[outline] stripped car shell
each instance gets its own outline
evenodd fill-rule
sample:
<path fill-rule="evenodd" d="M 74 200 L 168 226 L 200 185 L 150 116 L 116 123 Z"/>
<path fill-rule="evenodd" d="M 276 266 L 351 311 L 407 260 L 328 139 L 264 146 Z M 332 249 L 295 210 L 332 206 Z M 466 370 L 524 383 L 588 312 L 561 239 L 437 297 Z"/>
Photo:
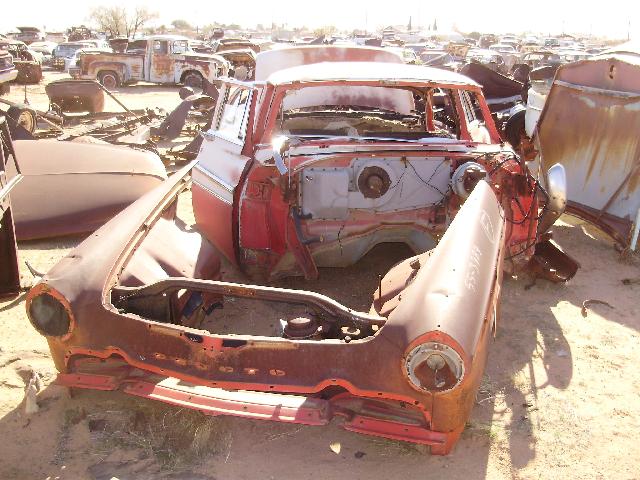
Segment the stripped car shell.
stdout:
<path fill-rule="evenodd" d="M 316 278 L 318 267 L 337 267 L 353 264 L 378 243 L 404 242 L 418 254 L 433 247 L 447 226 L 447 217 L 457 210 L 461 197 L 447 195 L 454 172 L 469 161 L 476 162 L 479 174 L 495 169 L 496 184 L 504 183 L 504 195 L 511 197 L 536 190 L 535 182 L 524 180 L 527 174 L 511 152 L 502 152 L 501 143 L 479 85 L 460 74 L 435 69 L 394 63 L 394 78 L 390 80 L 379 62 L 327 62 L 288 68 L 271 73 L 264 83 L 244 84 L 230 80 L 222 82 L 216 125 L 206 134 L 194 173 L 193 197 L 194 213 L 201 232 L 232 262 L 257 279 L 295 275 Z M 508 210 L 520 218 L 509 225 L 509 267 L 512 271 L 527 263 L 535 248 L 536 224 L 524 218 L 538 206 L 526 193 L 521 201 L 513 201 Z M 421 115 L 412 113 L 416 107 L 412 92 L 423 90 L 426 128 Z M 363 189 L 362 180 L 380 183 L 373 199 Z M 234 119 L 243 119 L 234 136 L 227 133 Z M 340 111 L 335 105 L 358 105 L 353 113 Z M 401 121 L 408 118 L 417 125 L 405 130 Z M 313 111 L 326 106 L 323 117 L 313 118 Z M 356 131 L 360 124 L 372 129 L 364 135 Z M 462 177 L 473 176 L 466 167 L 457 173 Z M 260 60 L 257 66 L 257 80 L 263 76 Z M 522 177 L 522 181 L 505 181 L 507 176 Z M 393 112 L 378 119 L 374 112 Z M 399 127 L 399 131 L 374 131 Z M 444 124 L 456 119 L 451 129 Z"/>
<path fill-rule="evenodd" d="M 504 227 L 503 212 L 487 183 L 480 182 L 435 251 L 400 263 L 383 279 L 378 301 L 369 313 L 355 312 L 323 296 L 309 292 L 228 283 L 213 280 L 220 272 L 211 246 L 202 238 L 199 247 L 187 250 L 186 235 L 171 219 L 175 198 L 189 170 L 189 166 L 121 213 L 112 223 L 99 230 L 60 263 L 29 294 L 26 307 L 34 327 L 47 336 L 61 385 L 106 390 L 120 389 L 131 394 L 198 409 L 211 414 L 223 414 L 316 425 L 327 424 L 334 415 L 346 416 L 345 428 L 354 431 L 431 445 L 433 453 L 448 453 L 464 427 L 482 374 L 499 290 L 500 260 Z M 305 303 L 323 315 L 327 325 L 358 328 L 368 333 L 364 339 L 334 339 L 312 340 L 215 334 L 136 315 L 150 299 L 160 307 L 159 297 L 176 297 L 181 290 L 213 295 L 211 303 L 227 297 L 265 298 L 286 303 Z M 426 360 L 414 359 L 421 344 L 438 356 L 450 349 L 461 365 L 458 370 L 441 367 L 443 380 L 423 370 Z M 171 245 L 173 267 L 149 253 L 165 242 Z M 331 387 L 342 387 L 334 398 L 321 398 Z M 81 284 L 76 280 L 82 271 L 92 272 Z M 189 300 L 176 298 L 176 304 L 189 304 Z M 422 263 L 417 273 L 411 262 Z M 462 287 L 468 294 L 457 294 Z M 147 283 L 157 274 L 155 283 Z"/>
<path fill-rule="evenodd" d="M 488 342 L 496 326 L 503 265 L 521 269 L 532 259 L 537 239 L 539 189 L 521 161 L 491 143 L 499 140 L 478 84 L 456 74 L 400 64 L 393 65 L 393 80 L 379 73 L 391 64 L 334 62 L 285 69 L 269 75 L 267 80 L 250 84 L 224 79 L 214 126 L 205 136 L 200 157 L 126 209 L 57 264 L 27 296 L 26 307 L 31 323 L 47 338 L 62 385 L 123 392 L 216 414 L 323 426 L 336 416 L 344 417 L 344 428 L 356 432 L 429 445 L 433 454 L 448 454 L 458 439 L 473 406 L 486 361 Z M 416 243 L 417 254 L 395 266 L 380 281 L 369 312 L 359 312 L 316 292 L 221 281 L 218 250 L 247 272 L 315 276 L 319 264 L 351 264 L 381 238 L 404 242 L 411 235 L 368 236 L 389 226 L 437 236 L 437 246 Z M 415 138 L 325 134 L 319 138 L 274 128 L 285 116 L 279 106 L 327 106 L 337 93 L 345 122 L 353 108 L 364 108 L 386 126 L 385 114 L 413 123 L 414 92 L 435 87 L 449 90 L 458 121 L 454 133 L 434 129 L 430 101 L 425 102 L 425 130 Z M 365 159 L 356 171 L 368 173 L 366 180 L 352 185 L 369 203 L 337 220 L 307 214 L 332 205 L 303 204 L 304 193 L 287 191 L 306 177 L 321 177 L 348 168 L 354 157 Z M 447 156 L 446 192 L 433 203 L 405 205 L 402 210 L 384 212 L 376 201 L 393 173 L 384 158 L 404 158 L 420 178 L 424 164 L 436 172 Z M 206 323 L 227 318 L 219 306 L 229 297 L 259 305 L 264 301 L 288 307 L 283 329 L 270 336 L 223 333 Z M 189 186 L 190 173 L 196 229 L 187 229 L 175 218 L 178 195 Z M 317 229 L 343 225 L 344 237 L 324 243 L 313 239 Z M 466 92 L 472 92 L 486 124 L 467 122 Z M 247 130 L 235 137 L 220 129 L 221 122 L 235 118 L 236 112 Z M 357 246 L 346 258 L 336 254 L 342 242 Z M 282 314 L 272 317 L 264 309 L 262 321 L 278 325 Z M 235 102 L 252 106 L 241 112 L 227 108 Z M 411 187 L 414 193 L 432 189 L 423 183 Z M 277 220 L 265 227 L 266 218 Z"/>

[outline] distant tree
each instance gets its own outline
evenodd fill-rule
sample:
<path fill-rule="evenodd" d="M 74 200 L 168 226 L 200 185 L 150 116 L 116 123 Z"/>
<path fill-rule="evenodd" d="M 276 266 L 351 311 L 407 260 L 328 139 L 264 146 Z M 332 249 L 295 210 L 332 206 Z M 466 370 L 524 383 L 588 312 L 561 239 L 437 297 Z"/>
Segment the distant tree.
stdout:
<path fill-rule="evenodd" d="M 475 31 L 473 31 L 466 36 L 470 38 L 471 38 L 477 41 L 478 40 L 480 39 L 481 35 L 479 32 Z"/>
<path fill-rule="evenodd" d="M 105 7 L 103 6 L 92 9 L 89 16 L 90 20 L 97 25 L 98 29 L 108 33 L 110 37 L 118 37 L 125 36 L 128 38 L 132 38 L 150 21 L 158 17 L 158 13 L 149 11 L 146 7 L 135 7 L 134 11 L 129 11 L 124 7 Z"/>
<path fill-rule="evenodd" d="M 185 20 L 181 19 L 176 19 L 171 22 L 171 24 L 175 29 L 180 30 L 191 30 L 194 28 L 193 27 L 190 23 Z"/>
<path fill-rule="evenodd" d="M 437 25 L 437 21 L 438 20 L 434 19 L 433 27 L 433 31 L 437 31 L 438 29 Z"/>
<path fill-rule="evenodd" d="M 134 38 L 139 29 L 143 29 L 144 25 L 158 17 L 158 13 L 148 10 L 147 7 L 141 6 L 137 6 L 134 11 L 129 17 L 129 21 L 127 23 L 127 38 Z"/>
<path fill-rule="evenodd" d="M 337 30 L 338 29 L 334 26 L 323 26 L 325 27 L 318 28 L 313 31 L 314 35 L 318 37 L 323 35 L 326 36 L 330 36 L 336 32 Z"/>
<path fill-rule="evenodd" d="M 90 20 L 97 25 L 98 30 L 106 32 L 111 37 L 118 37 L 124 34 L 126 27 L 126 12 L 124 8 L 120 7 L 106 7 L 97 7 L 91 10 L 89 17 Z"/>

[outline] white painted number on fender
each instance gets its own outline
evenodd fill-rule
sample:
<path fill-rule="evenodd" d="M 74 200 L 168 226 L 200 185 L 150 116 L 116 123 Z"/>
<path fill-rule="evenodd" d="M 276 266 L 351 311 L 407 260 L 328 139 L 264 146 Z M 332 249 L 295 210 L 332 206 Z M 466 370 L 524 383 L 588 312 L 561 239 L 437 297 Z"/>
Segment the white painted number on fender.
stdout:
<path fill-rule="evenodd" d="M 473 245 L 471 249 L 471 254 L 469 262 L 467 269 L 467 274 L 465 280 L 465 285 L 468 290 L 475 292 L 477 287 L 478 277 L 480 262 L 480 258 L 482 253 L 477 245 Z"/>
<path fill-rule="evenodd" d="M 483 230 L 485 234 L 489 241 L 493 244 L 495 241 L 495 230 L 491 219 L 488 213 L 483 209 L 480 215 L 480 223 Z"/>

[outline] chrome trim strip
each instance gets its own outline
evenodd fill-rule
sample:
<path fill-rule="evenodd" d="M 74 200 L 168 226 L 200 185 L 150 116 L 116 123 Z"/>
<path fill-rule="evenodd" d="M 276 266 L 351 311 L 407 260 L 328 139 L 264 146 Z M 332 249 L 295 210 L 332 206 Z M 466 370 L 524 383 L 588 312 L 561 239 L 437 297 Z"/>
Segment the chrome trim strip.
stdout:
<path fill-rule="evenodd" d="M 233 203 L 233 194 L 234 188 L 222 180 L 217 177 L 209 171 L 197 165 L 193 168 L 192 181 L 208 191 L 215 196 L 226 203 L 231 204 Z"/>

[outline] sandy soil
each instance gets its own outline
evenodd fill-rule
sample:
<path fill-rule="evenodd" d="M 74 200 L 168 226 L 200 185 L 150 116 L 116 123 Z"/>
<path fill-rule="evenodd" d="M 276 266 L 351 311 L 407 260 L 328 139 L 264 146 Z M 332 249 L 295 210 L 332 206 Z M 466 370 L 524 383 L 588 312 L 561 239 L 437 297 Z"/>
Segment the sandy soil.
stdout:
<path fill-rule="evenodd" d="M 540 282 L 528 289 L 528 279 L 506 279 L 504 285 L 501 322 L 491 349 L 486 373 L 469 424 L 453 454 L 447 457 L 429 456 L 422 447 L 349 433 L 341 429 L 338 421 L 326 427 L 311 427 L 229 418 L 214 418 L 118 393 L 82 392 L 70 397 L 66 390 L 53 384 L 55 372 L 45 339 L 31 327 L 25 314 L 23 297 L 0 303 L 0 479 L 131 479 L 354 478 L 549 479 L 629 479 L 640 478 L 640 372 L 635 368 L 640 361 L 640 282 L 623 284 L 622 279 L 640 279 L 638 260 L 622 261 L 608 240 L 587 224 L 565 216 L 554 229 L 557 241 L 583 265 L 577 276 L 565 286 Z M 290 282 L 293 286 L 321 291 L 352 307 L 365 308 L 369 304 L 377 276 L 407 253 L 401 248 L 378 247 L 353 268 L 322 271 L 319 282 Z M 81 241 L 81 237 L 20 243 L 20 257 L 44 272 Z M 131 107 L 175 105 L 177 89 L 143 86 L 122 89 L 122 98 Z M 43 377 L 44 388 L 38 396 L 40 412 L 27 416 L 22 403 L 25 383 L 33 369 Z M 584 318 L 580 309 L 585 299 L 600 299 L 613 306 L 594 305 Z M 45 101 L 40 85 L 32 88 L 32 103 Z M 33 281 L 23 264 L 24 285 Z M 224 271 L 233 278 L 242 278 L 227 266 Z"/>
<path fill-rule="evenodd" d="M 119 100 L 123 102 L 127 108 L 134 110 L 147 108 L 160 107 L 169 110 L 175 107 L 179 103 L 178 87 L 156 85 L 145 82 L 112 90 Z M 28 104 L 33 108 L 44 111 L 48 109 L 49 101 L 44 89 L 45 84 L 53 81 L 63 79 L 70 79 L 67 73 L 45 69 L 43 81 L 39 84 L 26 86 Z M 25 96 L 23 85 L 13 85 L 10 93 L 3 98 L 14 102 L 23 103 Z M 105 103 L 105 111 L 112 112 L 122 112 L 123 110 L 113 99 L 107 96 Z"/>

